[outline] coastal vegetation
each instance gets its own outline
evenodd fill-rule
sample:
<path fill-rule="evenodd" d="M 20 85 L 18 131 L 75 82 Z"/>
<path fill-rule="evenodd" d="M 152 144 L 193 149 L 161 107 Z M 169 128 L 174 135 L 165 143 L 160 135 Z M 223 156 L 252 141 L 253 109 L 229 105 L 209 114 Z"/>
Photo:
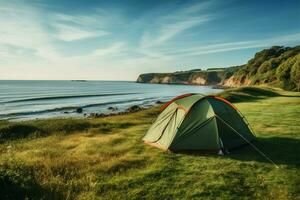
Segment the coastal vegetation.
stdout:
<path fill-rule="evenodd" d="M 159 112 L 159 106 L 129 114 L 112 116 L 100 118 L 35 120 L 20 122 L 0 121 L 0 199 L 171 199 L 298 199 L 300 195 L 300 128 L 300 93 L 264 87 L 242 87 L 228 90 L 218 94 L 232 101 L 245 116 L 251 125 L 257 137 L 256 146 L 276 163 L 277 168 L 249 146 L 238 149 L 225 156 L 194 154 L 178 154 L 165 152 L 142 143 L 141 139 Z"/>
<path fill-rule="evenodd" d="M 156 73 L 142 74 L 138 77 L 137 82 L 150 83 L 159 83 L 182 84 L 211 85 L 235 86 L 252 85 L 267 85 L 288 90 L 300 91 L 300 46 L 293 47 L 273 46 L 274 47 L 257 52 L 253 58 L 251 59 L 244 65 L 226 68 L 215 68 L 204 70 L 194 70 L 171 73 Z"/>
<path fill-rule="evenodd" d="M 300 87 L 300 45 L 293 48 L 287 47 L 278 46 L 274 46 L 269 49 L 265 49 L 255 54 L 254 58 L 250 59 L 247 64 L 239 68 L 233 75 L 235 80 L 236 81 L 240 82 L 240 85 L 247 84 L 247 82 L 252 85 L 267 84 L 278 87 L 288 90 L 295 90 L 299 91 Z"/>

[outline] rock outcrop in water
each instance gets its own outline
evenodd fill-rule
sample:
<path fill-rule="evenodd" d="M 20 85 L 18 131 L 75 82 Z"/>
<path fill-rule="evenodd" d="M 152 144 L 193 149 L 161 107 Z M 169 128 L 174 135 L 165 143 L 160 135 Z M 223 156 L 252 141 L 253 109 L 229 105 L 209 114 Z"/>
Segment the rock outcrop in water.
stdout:
<path fill-rule="evenodd" d="M 86 117 L 95 118 L 107 117 L 110 116 L 121 115 L 137 112 L 142 110 L 146 108 L 147 107 L 143 107 L 138 105 L 134 105 L 128 108 L 124 111 L 117 112 L 103 113 L 93 113 L 95 112 L 88 114 L 90 115 L 85 115 Z"/>
<path fill-rule="evenodd" d="M 133 105 L 135 106 L 132 106 L 127 109 L 126 110 L 125 112 L 131 113 L 136 112 L 142 110 L 142 107 L 138 105 Z"/>
<path fill-rule="evenodd" d="M 78 113 L 82 113 L 83 112 L 83 108 L 80 107 L 76 109 L 77 114 Z"/>
<path fill-rule="evenodd" d="M 117 111 L 119 109 L 116 107 L 111 106 L 107 108 L 109 109 L 107 110 L 113 111 Z"/>

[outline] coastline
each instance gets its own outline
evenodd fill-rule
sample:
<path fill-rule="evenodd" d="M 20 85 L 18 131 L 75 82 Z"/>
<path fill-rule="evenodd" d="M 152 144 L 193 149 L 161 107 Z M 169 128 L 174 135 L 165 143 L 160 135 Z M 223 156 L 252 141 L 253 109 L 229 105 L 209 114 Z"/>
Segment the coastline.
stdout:
<path fill-rule="evenodd" d="M 0 85 L 0 120 L 20 120 L 41 119 L 57 117 L 67 118 L 72 117 L 84 118 L 90 116 L 110 115 L 119 112 L 127 112 L 126 110 L 135 105 L 142 107 L 148 107 L 153 105 L 158 101 L 167 101 L 174 97 L 184 93 L 198 93 L 207 94 L 222 91 L 221 89 L 214 89 L 210 86 L 201 86 L 181 85 L 172 85 L 143 84 L 132 82 L 108 81 L 90 81 L 86 82 L 68 81 L 2 81 Z"/>
<path fill-rule="evenodd" d="M 69 108 L 72 110 L 70 111 L 62 111 L 62 109 L 56 109 L 61 113 L 55 114 L 55 113 L 51 115 L 47 111 L 37 112 L 39 113 L 43 113 L 47 114 L 48 113 L 47 117 L 40 117 L 42 118 L 37 117 L 23 118 L 18 118 L 0 119 L 0 123 L 2 121 L 14 121 L 18 122 L 34 120 L 58 119 L 75 119 L 96 118 L 109 117 L 111 116 L 124 115 L 148 109 L 164 103 L 163 101 L 157 100 L 156 101 L 150 104 L 149 103 L 141 104 L 134 104 L 130 106 L 123 108 L 119 108 L 110 104 L 111 106 L 107 106 L 105 112 L 96 112 L 84 113 L 84 108 L 80 107 L 75 107 Z M 35 113 L 28 113 L 33 115 L 37 113 Z"/>

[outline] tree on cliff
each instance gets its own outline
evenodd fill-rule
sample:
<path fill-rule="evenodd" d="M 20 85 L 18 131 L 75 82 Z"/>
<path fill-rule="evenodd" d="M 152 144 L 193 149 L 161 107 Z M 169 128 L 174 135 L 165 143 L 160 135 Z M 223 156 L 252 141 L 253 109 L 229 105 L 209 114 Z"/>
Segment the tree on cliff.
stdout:
<path fill-rule="evenodd" d="M 300 90 L 300 55 L 298 55 L 297 58 L 298 58 L 294 64 L 291 69 L 291 77 L 292 81 L 296 84 L 298 93 Z"/>

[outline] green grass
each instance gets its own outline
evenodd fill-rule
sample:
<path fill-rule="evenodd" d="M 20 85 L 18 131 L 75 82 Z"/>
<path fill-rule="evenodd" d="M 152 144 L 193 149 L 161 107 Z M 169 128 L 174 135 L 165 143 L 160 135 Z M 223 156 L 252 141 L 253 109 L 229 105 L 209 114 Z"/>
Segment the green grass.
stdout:
<path fill-rule="evenodd" d="M 247 101 L 245 102 L 255 101 L 261 99 L 269 98 L 270 97 L 282 96 L 285 94 L 282 94 L 278 93 L 275 89 L 271 88 L 263 87 L 241 87 L 237 89 L 236 88 L 230 89 L 228 89 L 223 92 L 222 92 L 219 94 L 218 95 L 228 100 L 233 103 Z"/>
<path fill-rule="evenodd" d="M 300 199 L 300 94 L 297 93 L 257 88 L 241 88 L 224 92 L 221 96 L 235 98 L 235 104 L 248 119 L 258 138 L 255 145 L 271 158 L 280 168 L 275 167 L 249 146 L 238 149 L 225 156 L 207 155 L 191 155 L 167 153 L 142 143 L 141 139 L 157 115 L 160 108 L 156 107 L 133 114 L 94 119 L 57 119 L 21 122 L 0 122 L 0 199 L 152 199 Z"/>

